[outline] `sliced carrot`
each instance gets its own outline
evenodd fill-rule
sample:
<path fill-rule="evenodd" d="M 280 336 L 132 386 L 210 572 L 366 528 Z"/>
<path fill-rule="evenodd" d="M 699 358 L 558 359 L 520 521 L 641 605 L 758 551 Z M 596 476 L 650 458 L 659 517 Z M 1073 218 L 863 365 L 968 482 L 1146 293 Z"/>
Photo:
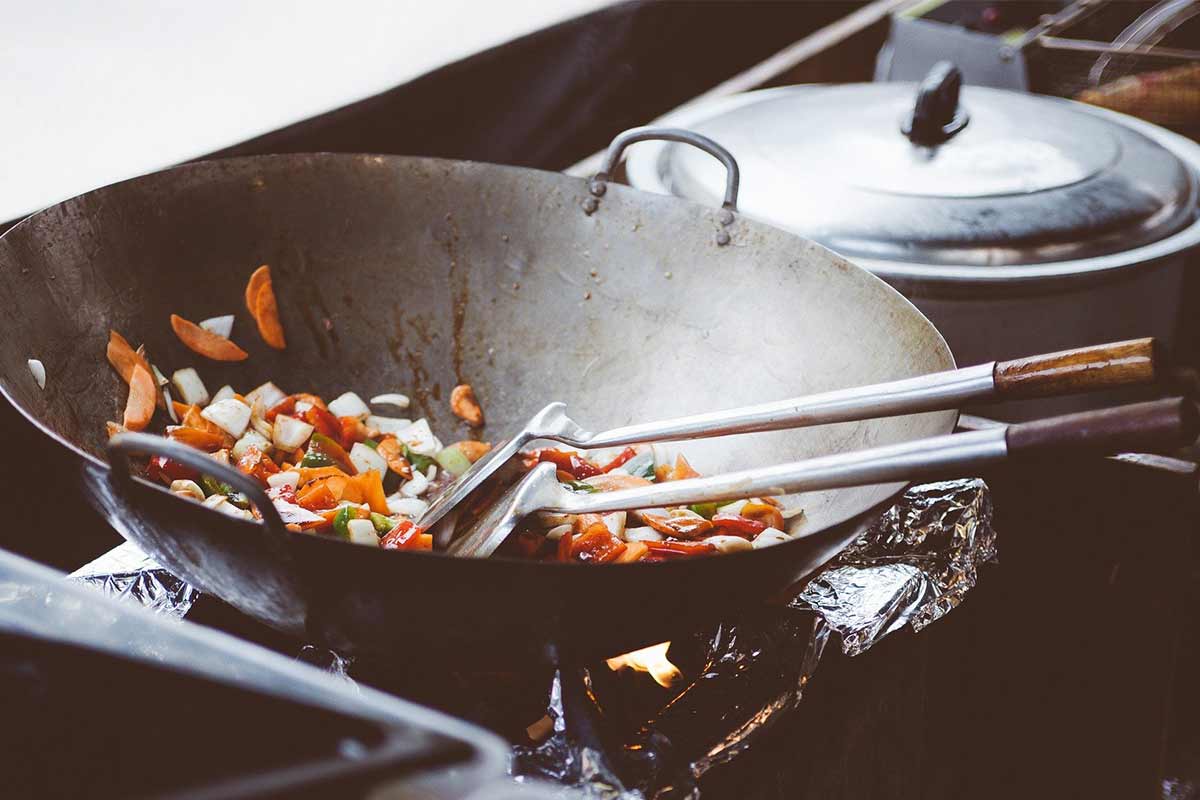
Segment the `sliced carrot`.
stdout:
<path fill-rule="evenodd" d="M 644 542 L 637 541 L 628 543 L 626 549 L 621 553 L 617 557 L 613 563 L 632 563 L 640 560 L 649 553 L 649 548 Z"/>
<path fill-rule="evenodd" d="M 220 434 L 209 431 L 204 431 L 189 427 L 181 426 L 170 426 L 167 430 L 168 438 L 206 452 L 214 452 L 226 446 L 226 437 Z"/>
<path fill-rule="evenodd" d="M 700 477 L 700 473 L 693 469 L 689 463 L 683 455 L 678 455 L 675 464 L 670 476 L 669 480 L 680 480 Z"/>
<path fill-rule="evenodd" d="M 230 340 L 203 328 L 173 313 L 170 318 L 172 328 L 180 340 L 191 350 L 201 355 L 216 361 L 243 361 L 249 356 L 246 352 Z"/>
<path fill-rule="evenodd" d="M 337 500 L 330 490 L 326 481 L 312 483 L 297 494 L 297 504 L 311 511 L 329 508 L 337 504 Z"/>
<path fill-rule="evenodd" d="M 200 408 L 195 405 L 185 406 L 180 419 L 181 426 L 220 436 L 226 443 L 226 447 L 232 447 L 233 438 L 221 428 L 214 423 L 202 416 Z M 176 408 L 177 416 L 180 410 Z"/>
<path fill-rule="evenodd" d="M 149 371 L 140 364 L 136 364 L 133 370 L 130 382 L 130 390 L 124 414 L 123 424 L 128 430 L 139 431 L 145 429 L 153 416 L 155 405 L 156 386 L 153 377 Z"/>
<path fill-rule="evenodd" d="M 253 315 L 257 324 L 260 335 L 266 343 L 274 349 L 281 350 L 286 349 L 286 342 L 282 325 L 279 316 L 278 308 L 272 282 L 268 273 L 267 278 L 257 290 Z"/>
<path fill-rule="evenodd" d="M 383 514 L 388 514 L 387 502 L 380 473 L 374 470 L 359 473 L 353 480 L 357 483 L 362 495 L 362 502 L 366 502 L 372 511 Z"/>
<path fill-rule="evenodd" d="M 270 279 L 270 270 L 269 265 L 264 264 L 257 268 L 252 274 L 245 290 L 245 302 L 248 310 L 252 317 L 256 317 L 256 303 L 259 290 L 264 283 Z"/>
<path fill-rule="evenodd" d="M 432 534 L 426 533 L 421 533 L 418 536 L 417 546 L 413 549 L 422 550 L 432 550 L 433 544 L 433 538 Z"/>
<path fill-rule="evenodd" d="M 347 477 L 345 472 L 337 467 L 331 466 L 326 467 L 310 468 L 297 468 L 296 470 L 299 474 L 298 486 L 304 486 L 314 481 L 332 477 Z"/>
<path fill-rule="evenodd" d="M 153 373 L 147 360 L 130 346 L 127 340 L 115 331 L 110 330 L 110 337 L 107 347 L 107 359 L 124 381 L 129 385 L 135 367 L 141 365 L 148 373 Z"/>

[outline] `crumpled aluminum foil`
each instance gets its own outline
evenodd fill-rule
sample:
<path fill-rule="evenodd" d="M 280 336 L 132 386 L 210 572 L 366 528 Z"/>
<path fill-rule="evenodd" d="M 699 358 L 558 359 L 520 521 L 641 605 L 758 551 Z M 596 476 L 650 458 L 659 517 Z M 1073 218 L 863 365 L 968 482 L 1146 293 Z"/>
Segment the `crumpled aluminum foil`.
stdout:
<path fill-rule="evenodd" d="M 126 542 L 92 561 L 70 574 L 70 578 L 92 585 L 118 597 L 133 599 L 149 609 L 181 619 L 186 615 L 200 595 L 199 591 L 164 569 L 132 543 Z"/>
<path fill-rule="evenodd" d="M 552 725 L 541 742 L 514 745 L 512 771 L 517 778 L 547 778 L 596 798 L 699 798 L 699 778 L 712 767 L 735 759 L 789 713 L 795 711 L 830 639 L 836 634 L 845 653 L 858 656 L 887 635 L 907 625 L 917 631 L 955 609 L 975 583 L 979 567 L 997 556 L 989 490 L 980 479 L 964 479 L 912 486 L 788 604 L 756 609 L 697 635 L 705 640 L 704 666 L 634 729 L 614 732 L 605 717 L 599 681 L 610 674 L 605 666 L 555 672 L 544 713 Z M 181 618 L 200 595 L 127 543 L 73 573 L 72 577 Z M 353 681 L 353 663 L 323 648 L 306 645 L 297 657 Z"/>

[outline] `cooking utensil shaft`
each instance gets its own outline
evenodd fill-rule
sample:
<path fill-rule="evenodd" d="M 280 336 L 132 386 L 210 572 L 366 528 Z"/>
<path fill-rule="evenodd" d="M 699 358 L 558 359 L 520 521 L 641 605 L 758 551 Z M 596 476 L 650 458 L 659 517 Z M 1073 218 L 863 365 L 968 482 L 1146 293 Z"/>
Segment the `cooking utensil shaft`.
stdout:
<path fill-rule="evenodd" d="M 1152 339 L 1139 339 L 1007 361 L 990 363 L 890 382 L 828 392 L 745 407 L 621 427 L 598 433 L 570 438 L 569 444 L 591 448 L 794 428 L 955 408 L 975 401 L 1055 395 L 1154 381 L 1163 371 L 1161 350 Z"/>
<path fill-rule="evenodd" d="M 545 509 L 567 513 L 593 513 L 713 501 L 950 476 L 984 468 L 1012 456 L 1034 456 L 1071 451 L 1113 452 L 1131 447 L 1179 446 L 1197 437 L 1197 407 L 1187 400 L 1168 399 L 965 433 L 945 435 L 864 450 L 818 457 L 788 464 L 597 494 L 562 493 L 560 504 Z"/>

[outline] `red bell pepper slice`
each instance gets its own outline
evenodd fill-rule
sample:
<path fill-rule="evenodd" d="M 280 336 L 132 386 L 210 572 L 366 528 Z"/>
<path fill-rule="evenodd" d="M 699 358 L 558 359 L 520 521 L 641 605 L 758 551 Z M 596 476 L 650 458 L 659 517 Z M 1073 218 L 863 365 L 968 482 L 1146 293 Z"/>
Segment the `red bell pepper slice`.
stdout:
<path fill-rule="evenodd" d="M 421 536 L 425 531 L 408 520 L 403 520 L 379 540 L 381 549 L 406 550 L 421 549 Z"/>
<path fill-rule="evenodd" d="M 625 447 L 621 453 L 602 467 L 600 472 L 607 473 L 622 466 L 637 455 L 636 451 L 631 447 Z"/>
<path fill-rule="evenodd" d="M 718 513 L 713 516 L 711 520 L 714 527 L 723 533 L 739 536 L 748 539 L 752 539 L 767 528 L 767 523 L 736 514 L 726 513 Z"/>
<path fill-rule="evenodd" d="M 181 463 L 163 456 L 153 456 L 150 461 L 147 470 L 149 476 L 164 483 L 169 484 L 175 480 L 198 480 L 200 474 L 195 470 Z"/>

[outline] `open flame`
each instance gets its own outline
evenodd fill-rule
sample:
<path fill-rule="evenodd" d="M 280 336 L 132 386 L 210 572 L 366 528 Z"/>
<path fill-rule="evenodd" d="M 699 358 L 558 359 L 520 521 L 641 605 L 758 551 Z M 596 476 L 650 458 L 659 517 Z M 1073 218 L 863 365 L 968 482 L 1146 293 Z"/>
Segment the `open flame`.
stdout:
<path fill-rule="evenodd" d="M 671 643 L 668 641 L 637 650 L 606 660 L 608 667 L 616 672 L 627 667 L 640 672 L 647 672 L 660 686 L 669 687 L 683 676 L 679 668 L 668 659 L 667 652 Z"/>

